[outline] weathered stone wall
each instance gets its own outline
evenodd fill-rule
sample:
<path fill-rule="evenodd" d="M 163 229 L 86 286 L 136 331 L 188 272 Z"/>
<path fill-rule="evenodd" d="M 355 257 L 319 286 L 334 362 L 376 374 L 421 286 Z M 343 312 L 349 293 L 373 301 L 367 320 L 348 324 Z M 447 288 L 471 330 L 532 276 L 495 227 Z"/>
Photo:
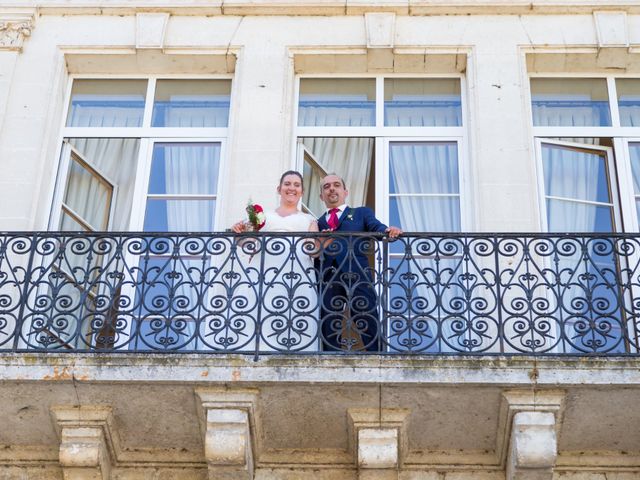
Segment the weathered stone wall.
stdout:
<path fill-rule="evenodd" d="M 465 15 L 420 16 L 420 3 L 409 12 L 396 4 L 391 22 L 393 53 L 380 56 L 381 49 L 367 47 L 376 40 L 367 31 L 364 12 L 373 10 L 371 6 L 344 14 L 329 5 L 308 5 L 309 16 L 262 15 L 258 4 L 227 5 L 215 15 L 215 6 L 192 2 L 192 8 L 138 8 L 135 1 L 120 2 L 120 8 L 92 8 L 80 2 L 30 2 L 39 9 L 0 7 L 0 20 L 14 25 L 0 34 L 0 206 L 0 229 L 44 229 L 47 225 L 56 169 L 62 111 L 69 73 L 102 74 L 188 73 L 234 71 L 234 81 L 225 184 L 221 196 L 224 214 L 220 224 L 228 224 L 240 215 L 248 190 L 256 200 L 271 206 L 275 200 L 274 187 L 278 174 L 294 164 L 293 122 L 295 73 L 324 71 L 328 73 L 411 73 L 456 72 L 463 67 L 466 80 L 464 88 L 468 132 L 463 163 L 472 213 L 469 229 L 492 231 L 534 231 L 539 229 L 536 168 L 530 118 L 527 72 L 554 69 L 587 72 L 639 73 L 640 17 L 631 3 L 597 2 L 603 6 L 619 7 L 623 12 L 613 19 L 596 15 L 593 6 L 576 2 L 560 2 L 553 8 L 542 9 L 543 3 L 532 2 L 490 2 L 482 9 L 468 7 Z M 166 28 L 158 30 L 144 17 L 146 10 L 167 12 Z M 618 32 L 620 24 L 627 27 L 621 35 L 629 47 L 611 47 L 602 31 Z M 465 62 L 433 66 L 429 54 L 463 58 Z M 364 60 L 340 62 L 348 54 Z M 531 8 L 529 16 L 519 9 L 526 3 Z M 205 63 L 193 60 L 201 55 L 210 55 Z M 163 48 L 148 48 L 157 43 Z"/>

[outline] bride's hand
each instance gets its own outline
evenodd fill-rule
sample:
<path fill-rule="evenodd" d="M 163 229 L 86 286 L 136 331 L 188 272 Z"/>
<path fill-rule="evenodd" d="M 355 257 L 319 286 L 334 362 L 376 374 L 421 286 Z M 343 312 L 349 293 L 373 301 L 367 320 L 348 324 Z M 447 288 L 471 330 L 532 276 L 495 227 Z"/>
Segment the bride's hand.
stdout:
<path fill-rule="evenodd" d="M 246 231 L 246 227 L 245 222 L 241 221 L 239 221 L 231 226 L 231 230 L 235 233 L 242 233 Z"/>

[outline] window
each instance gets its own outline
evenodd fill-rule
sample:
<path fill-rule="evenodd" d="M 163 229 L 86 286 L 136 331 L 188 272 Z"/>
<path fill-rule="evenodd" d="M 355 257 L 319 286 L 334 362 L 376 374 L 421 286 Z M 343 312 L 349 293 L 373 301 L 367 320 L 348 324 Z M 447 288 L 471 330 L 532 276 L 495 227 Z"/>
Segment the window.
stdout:
<path fill-rule="evenodd" d="M 535 139 L 540 181 L 541 217 L 543 230 L 554 233 L 575 232 L 588 233 L 637 232 L 639 224 L 640 174 L 640 79 L 607 76 L 582 78 L 554 77 L 531 77 L 531 98 L 533 131 Z M 545 300 L 551 312 L 547 320 L 542 312 L 539 319 L 555 325 L 546 344 L 555 343 L 555 348 L 562 352 L 626 351 L 625 332 L 629 327 L 629 336 L 633 335 L 632 326 L 628 324 L 620 290 L 613 279 L 623 267 L 613 248 L 605 248 L 605 243 L 597 244 L 597 240 L 586 237 L 579 247 L 576 241 L 562 249 L 558 242 L 556 257 L 548 259 L 549 272 L 556 272 L 557 292 Z"/>
<path fill-rule="evenodd" d="M 406 232 L 457 232 L 470 228 L 466 218 L 464 168 L 466 141 L 463 102 L 463 79 L 459 77 L 441 77 L 419 78 L 400 76 L 372 76 L 352 78 L 300 78 L 297 119 L 297 167 L 304 173 L 306 189 L 302 206 L 317 216 L 325 214 L 325 208 L 319 198 L 320 177 L 332 171 L 343 177 L 349 191 L 348 204 L 354 206 L 365 205 L 373 209 L 378 217 L 387 224 L 399 226 Z M 450 346 L 430 343 L 440 327 L 453 336 L 452 326 L 459 318 L 446 302 L 455 303 L 458 279 L 441 276 L 429 288 L 420 271 L 440 269 L 460 272 L 458 257 L 436 259 L 416 253 L 408 260 L 401 242 L 390 243 L 388 264 L 398 273 L 389 282 L 388 302 L 381 308 L 388 323 L 386 340 L 393 350 L 432 351 L 450 351 Z M 414 292 L 414 301 L 401 312 L 393 309 L 406 304 L 406 293 L 409 289 Z M 441 300 L 438 307 L 425 311 L 423 305 L 434 305 L 436 294 Z"/>
<path fill-rule="evenodd" d="M 541 196 L 544 204 L 543 227 L 550 231 L 638 231 L 638 214 L 635 206 L 638 189 L 634 179 L 640 178 L 638 155 L 640 135 L 640 78 L 618 78 L 608 77 L 568 78 L 531 77 L 531 98 L 534 136 L 536 140 L 541 176 Z M 590 207 L 579 207 L 584 212 L 593 212 L 579 220 L 571 215 L 564 220 L 557 213 L 567 206 L 567 201 L 581 201 Z M 561 192 L 560 199 L 550 191 Z M 574 187 L 569 187 L 569 182 L 575 182 Z M 574 196 L 573 200 L 562 195 Z M 574 190 L 572 195 L 567 189 Z"/>
<path fill-rule="evenodd" d="M 208 78 L 186 79 L 149 77 L 129 79 L 76 78 L 72 80 L 69 102 L 62 135 L 58 181 L 50 221 L 51 230 L 90 232 L 140 230 L 147 232 L 215 231 L 219 207 L 218 194 L 228 126 L 231 85 L 229 78 Z M 198 283 L 185 280 L 190 274 L 189 266 L 194 260 L 183 251 L 158 247 L 150 235 L 147 249 L 123 248 L 124 254 L 115 254 L 112 244 L 93 255 L 85 255 L 92 239 L 69 235 L 78 246 L 78 256 L 70 246 L 58 262 L 52 253 L 39 260 L 56 272 L 44 297 L 61 297 L 42 313 L 42 328 L 32 325 L 33 337 L 28 340 L 31 344 L 51 348 L 78 347 L 97 348 L 130 343 L 131 348 L 200 349 L 195 338 L 195 318 L 191 308 L 198 300 Z M 117 298 L 141 306 L 134 312 L 102 311 L 103 298 Z M 167 302 L 169 294 L 180 296 L 180 302 Z M 59 249 L 66 249 L 65 242 L 60 242 Z M 135 342 L 131 340 L 135 329 Z"/>
<path fill-rule="evenodd" d="M 170 79 L 153 77 L 142 79 L 92 79 L 78 78 L 73 80 L 63 135 L 59 179 L 54 210 L 50 224 L 52 229 L 80 230 L 211 231 L 215 225 L 220 166 L 227 133 L 231 87 L 231 79 Z M 83 218 L 83 214 L 95 217 L 91 219 Z M 83 206 L 74 208 L 69 202 Z"/>
<path fill-rule="evenodd" d="M 300 78 L 297 119 L 298 167 L 304 174 L 307 187 L 303 201 L 305 208 L 319 216 L 325 210 L 319 199 L 319 177 L 329 172 L 335 172 L 344 177 L 349 191 L 349 204 L 366 205 L 374 209 L 380 219 L 398 225 L 407 231 L 459 231 L 464 226 L 461 198 L 463 175 L 459 165 L 465 146 L 463 119 L 461 78 L 414 78 L 377 76 L 365 78 Z M 434 208 L 439 202 L 450 206 L 445 216 L 424 214 L 412 217 L 408 215 L 407 205 Z M 414 181 L 406 182 L 409 177 Z"/>

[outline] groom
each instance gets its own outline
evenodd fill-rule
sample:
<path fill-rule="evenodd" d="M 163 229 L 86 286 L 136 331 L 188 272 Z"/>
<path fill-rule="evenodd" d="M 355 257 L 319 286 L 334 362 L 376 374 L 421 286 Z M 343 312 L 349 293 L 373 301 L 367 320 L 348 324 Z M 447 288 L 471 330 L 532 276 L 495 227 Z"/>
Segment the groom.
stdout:
<path fill-rule="evenodd" d="M 373 274 L 366 255 L 371 248 L 371 238 L 345 236 L 331 239 L 324 243 L 323 249 L 320 259 L 320 269 L 321 283 L 320 287 L 322 330 L 325 350 L 356 350 L 379 351 L 379 325 L 376 294 L 373 285 Z M 378 220 L 371 209 L 367 207 L 349 207 L 346 203 L 348 191 L 342 178 L 332 172 L 321 180 L 320 197 L 328 209 L 318 220 L 319 231 L 358 232 L 370 232 L 387 233 L 391 239 L 397 237 L 403 232 L 397 227 L 388 227 Z"/>

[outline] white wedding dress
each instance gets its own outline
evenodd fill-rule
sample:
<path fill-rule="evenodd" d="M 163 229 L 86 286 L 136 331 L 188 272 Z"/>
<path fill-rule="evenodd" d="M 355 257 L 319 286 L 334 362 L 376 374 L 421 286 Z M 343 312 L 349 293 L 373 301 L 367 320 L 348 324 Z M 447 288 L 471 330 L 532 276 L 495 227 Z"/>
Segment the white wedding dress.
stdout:
<path fill-rule="evenodd" d="M 266 237 L 262 252 L 264 279 L 263 285 L 260 318 L 261 322 L 260 351 L 318 351 L 318 329 L 319 309 L 316 274 L 313 263 L 313 258 L 309 256 L 309 247 L 314 248 L 305 237 Z M 261 232 L 307 232 L 311 223 L 316 220 L 312 216 L 301 212 L 283 217 L 274 211 L 267 211 L 266 222 Z"/>
<path fill-rule="evenodd" d="M 268 236 L 259 236 L 258 243 L 246 244 L 235 268 L 238 280 L 234 289 L 232 305 L 233 321 L 225 323 L 229 327 L 220 338 L 233 337 L 235 351 L 280 352 L 303 352 L 318 351 L 318 338 L 319 306 L 317 290 L 317 279 L 312 258 L 305 247 L 310 241 L 301 237 L 286 236 L 272 237 Z M 266 220 L 261 232 L 307 232 L 315 217 L 301 212 L 284 217 L 273 211 L 265 211 Z M 233 330 L 233 335 L 228 334 Z"/>

